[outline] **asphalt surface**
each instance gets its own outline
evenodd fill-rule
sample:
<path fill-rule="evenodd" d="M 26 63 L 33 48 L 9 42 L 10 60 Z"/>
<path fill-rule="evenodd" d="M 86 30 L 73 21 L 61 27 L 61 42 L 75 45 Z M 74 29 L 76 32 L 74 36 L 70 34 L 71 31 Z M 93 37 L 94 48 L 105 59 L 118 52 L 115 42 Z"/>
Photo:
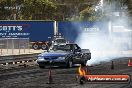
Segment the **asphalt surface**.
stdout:
<path fill-rule="evenodd" d="M 49 68 L 44 69 L 40 69 L 40 68 L 36 66 L 34 67 L 28 67 L 24 68 L 24 67 L 15 69 L 3 70 L 0 71 L 0 88 L 132 88 L 132 82 L 128 83 L 109 83 L 88 83 L 81 85 L 77 82 L 78 68 L 79 67 L 74 67 L 69 69 L 65 68 L 63 68 L 55 67 L 51 69 L 53 82 L 52 84 L 47 84 L 48 82 L 48 76 Z M 111 69 L 111 61 L 109 62 L 103 62 L 97 65 L 90 67 L 88 67 L 89 69 L 90 74 L 127 74 L 132 75 L 132 67 L 129 67 L 127 66 L 128 62 L 128 58 L 118 58 L 118 59 L 113 60 L 114 65 L 114 69 Z M 132 58 L 129 58 L 130 59 L 132 59 Z"/>

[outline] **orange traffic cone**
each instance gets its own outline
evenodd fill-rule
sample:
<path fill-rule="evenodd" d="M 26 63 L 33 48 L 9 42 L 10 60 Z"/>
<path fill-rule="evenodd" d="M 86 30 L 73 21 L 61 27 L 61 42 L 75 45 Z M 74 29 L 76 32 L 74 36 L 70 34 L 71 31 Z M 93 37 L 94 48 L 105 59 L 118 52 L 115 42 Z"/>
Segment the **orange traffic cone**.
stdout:
<path fill-rule="evenodd" d="M 128 65 L 129 67 L 132 66 L 132 63 L 130 59 L 129 58 Z"/>

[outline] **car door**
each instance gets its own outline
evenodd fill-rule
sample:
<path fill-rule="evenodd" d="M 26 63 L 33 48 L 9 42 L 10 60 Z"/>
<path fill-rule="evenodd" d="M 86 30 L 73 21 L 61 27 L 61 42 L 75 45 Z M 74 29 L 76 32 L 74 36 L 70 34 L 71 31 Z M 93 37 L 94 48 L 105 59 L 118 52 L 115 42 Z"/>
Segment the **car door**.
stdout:
<path fill-rule="evenodd" d="M 80 47 L 79 47 L 75 44 L 74 43 L 73 47 L 75 51 L 74 52 L 73 63 L 78 64 L 79 64 L 81 60 L 81 54 L 82 56 L 81 51 Z"/>

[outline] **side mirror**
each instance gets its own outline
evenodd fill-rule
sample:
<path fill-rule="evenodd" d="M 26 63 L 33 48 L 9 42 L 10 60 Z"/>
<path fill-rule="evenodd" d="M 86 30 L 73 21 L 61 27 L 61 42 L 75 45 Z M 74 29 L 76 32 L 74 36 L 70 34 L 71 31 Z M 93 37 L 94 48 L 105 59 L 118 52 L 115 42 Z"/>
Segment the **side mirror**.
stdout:
<path fill-rule="evenodd" d="M 77 48 L 77 52 L 81 52 L 81 51 L 80 47 L 78 50 Z"/>

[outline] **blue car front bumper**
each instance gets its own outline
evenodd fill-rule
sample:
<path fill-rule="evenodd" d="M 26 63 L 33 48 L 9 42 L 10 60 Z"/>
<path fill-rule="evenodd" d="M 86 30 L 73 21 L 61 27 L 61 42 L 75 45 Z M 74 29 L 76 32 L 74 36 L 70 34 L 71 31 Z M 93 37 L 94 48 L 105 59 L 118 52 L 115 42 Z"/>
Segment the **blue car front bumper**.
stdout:
<path fill-rule="evenodd" d="M 66 64 L 66 63 L 65 59 L 60 59 L 48 60 L 42 59 L 38 59 L 37 62 L 39 65 L 44 66 L 65 66 Z"/>

